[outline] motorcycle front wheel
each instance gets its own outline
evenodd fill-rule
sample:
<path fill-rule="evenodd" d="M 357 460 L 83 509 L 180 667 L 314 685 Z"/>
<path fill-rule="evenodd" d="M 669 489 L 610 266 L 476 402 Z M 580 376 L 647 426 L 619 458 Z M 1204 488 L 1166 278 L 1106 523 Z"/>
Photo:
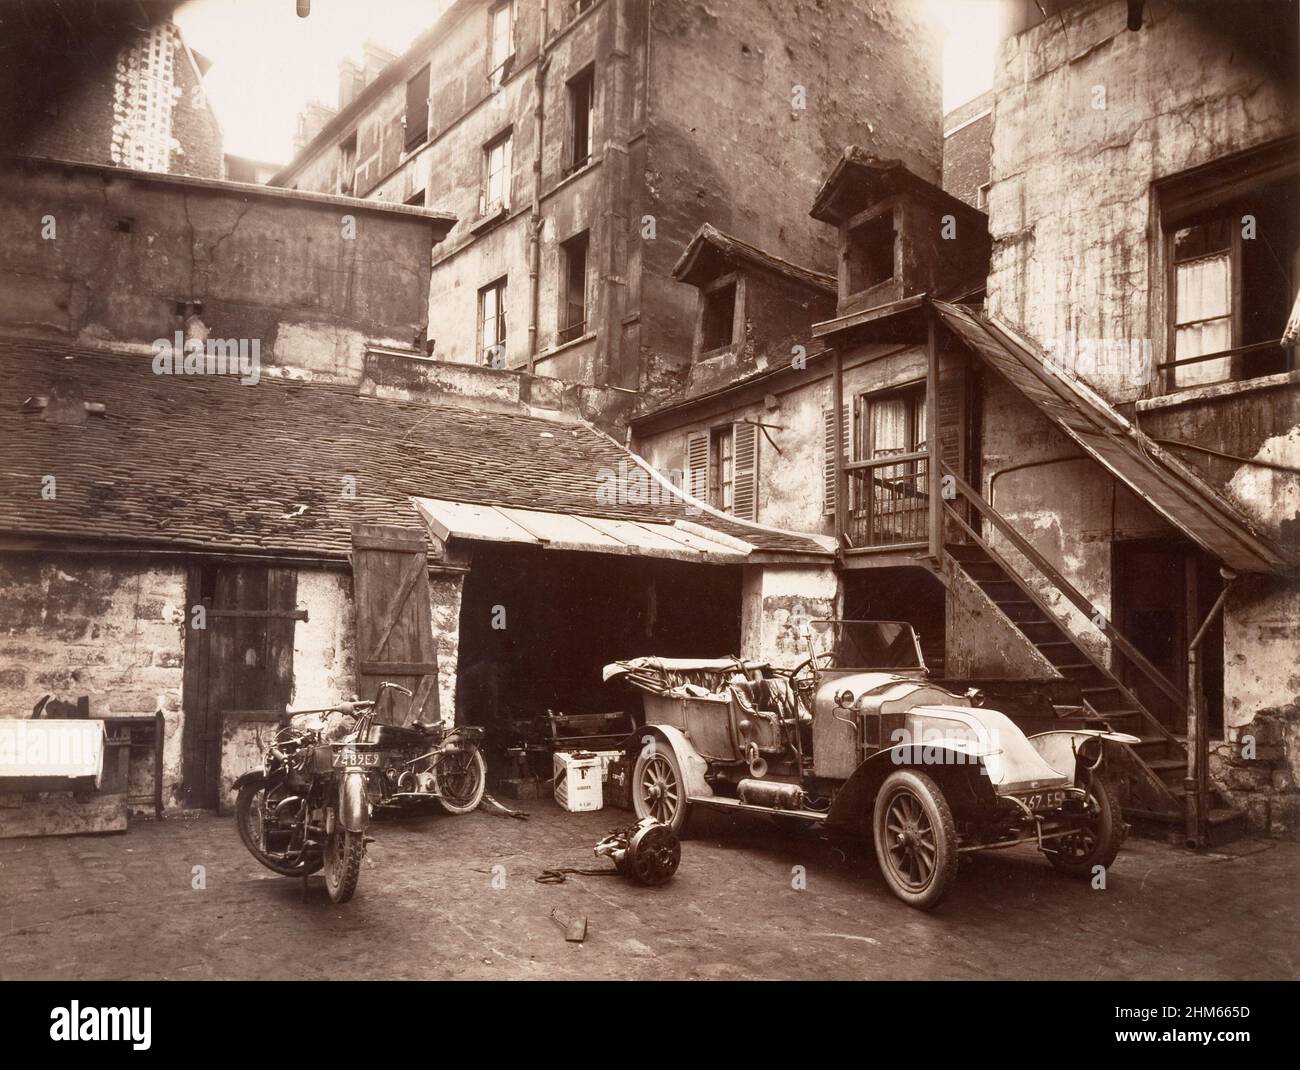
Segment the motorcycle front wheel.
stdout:
<path fill-rule="evenodd" d="M 245 782 L 240 786 L 236 803 L 236 821 L 241 840 L 252 855 L 262 864 L 278 874 L 291 877 L 299 877 L 313 874 L 321 868 L 322 862 L 318 857 L 289 863 L 269 855 L 264 848 L 265 816 L 268 804 L 272 805 L 287 793 L 283 784 L 277 785 L 268 791 L 265 780 L 259 777 Z"/>
<path fill-rule="evenodd" d="M 345 903 L 354 896 L 365 851 L 365 833 L 348 831 L 338 826 L 326 840 L 324 852 L 324 875 L 328 893 L 333 903 Z"/>

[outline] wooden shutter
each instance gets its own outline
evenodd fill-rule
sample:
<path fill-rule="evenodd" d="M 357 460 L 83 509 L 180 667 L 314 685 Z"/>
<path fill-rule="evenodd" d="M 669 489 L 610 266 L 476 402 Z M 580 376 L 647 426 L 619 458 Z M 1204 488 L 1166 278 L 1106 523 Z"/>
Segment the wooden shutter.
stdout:
<path fill-rule="evenodd" d="M 686 469 L 688 481 L 687 492 L 701 501 L 709 501 L 709 436 L 707 432 L 697 432 L 688 436 L 686 451 Z"/>
<path fill-rule="evenodd" d="M 436 641 L 432 628 L 426 536 L 422 530 L 394 526 L 357 524 L 352 527 L 352 557 L 356 619 L 358 696 L 363 699 L 374 699 L 379 683 L 388 679 L 416 692 L 411 700 L 389 691 L 377 718 L 385 723 L 406 724 L 413 720 L 435 721 L 440 719 Z"/>
<path fill-rule="evenodd" d="M 405 148 L 409 150 L 424 141 L 427 135 L 429 117 L 430 67 L 427 65 L 406 83 L 405 134 Z"/>
<path fill-rule="evenodd" d="M 733 435 L 733 516 L 749 520 L 757 520 L 757 480 L 758 458 L 757 426 L 748 422 L 737 422 L 732 425 Z"/>
<path fill-rule="evenodd" d="M 835 439 L 834 413 L 833 408 L 828 407 L 823 410 L 823 430 L 824 452 L 823 466 L 824 502 L 824 515 L 834 515 L 836 507 Z M 842 447 L 846 461 L 852 457 L 850 433 L 851 411 L 849 404 L 845 404 L 841 411 L 840 431 L 842 438 Z"/>

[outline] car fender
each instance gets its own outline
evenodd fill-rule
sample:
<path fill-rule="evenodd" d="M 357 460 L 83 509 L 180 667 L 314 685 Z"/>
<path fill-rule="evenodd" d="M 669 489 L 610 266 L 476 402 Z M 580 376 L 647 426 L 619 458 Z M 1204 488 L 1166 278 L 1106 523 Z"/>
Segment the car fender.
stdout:
<path fill-rule="evenodd" d="M 628 754 L 630 763 L 634 764 L 644 747 L 666 745 L 672 752 L 681 770 L 687 798 L 713 797 L 714 793 L 704 777 L 708 767 L 707 762 L 696 750 L 681 730 L 673 726 L 655 724 L 646 726 L 626 738 L 620 747 Z"/>
<path fill-rule="evenodd" d="M 1078 756 L 1081 748 L 1090 740 L 1104 740 L 1100 760 L 1106 757 L 1106 743 L 1131 746 L 1140 742 L 1138 737 L 1123 733 L 1088 729 L 1058 729 L 1039 733 L 1026 738 L 1048 765 L 1062 775 L 1077 779 Z M 1085 767 L 1096 767 L 1089 761 L 1085 761 Z"/>
<path fill-rule="evenodd" d="M 358 770 L 348 770 L 340 778 L 338 814 L 338 820 L 343 829 L 350 832 L 363 832 L 368 825 L 369 813 L 369 806 L 366 789 L 366 775 Z"/>
<path fill-rule="evenodd" d="M 853 829 L 865 835 L 869 830 L 862 822 L 869 819 L 879 787 L 890 773 L 902 768 L 913 767 L 946 780 L 954 770 L 964 770 L 977 782 L 983 782 L 993 802 L 992 787 L 984 771 L 982 759 L 965 748 L 936 742 L 932 744 L 903 744 L 879 751 L 862 762 L 834 796 L 826 821 L 826 825 Z"/>

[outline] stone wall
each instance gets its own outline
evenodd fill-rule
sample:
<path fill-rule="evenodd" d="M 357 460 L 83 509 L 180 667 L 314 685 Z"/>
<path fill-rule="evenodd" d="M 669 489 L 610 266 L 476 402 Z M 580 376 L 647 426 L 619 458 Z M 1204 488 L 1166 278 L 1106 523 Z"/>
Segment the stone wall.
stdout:
<path fill-rule="evenodd" d="M 6 164 L 1 175 L 0 225 L 11 237 L 0 248 L 0 329 L 7 333 L 153 352 L 154 342 L 185 328 L 185 305 L 195 301 L 209 338 L 256 341 L 262 365 L 323 378 L 360 379 L 366 342 L 408 347 L 423 341 L 426 324 L 430 250 L 448 222 L 415 209 L 333 198 L 314 198 L 282 191 L 112 168 L 25 160 Z"/>
<path fill-rule="evenodd" d="M 807 657 L 806 643 L 800 637 L 801 621 L 836 617 L 840 599 L 840 575 L 830 566 L 746 566 L 743 579 L 741 623 L 741 657 L 769 662 L 791 669 Z"/>
<path fill-rule="evenodd" d="M 74 705 L 81 696 L 88 696 L 91 716 L 164 713 L 166 726 L 163 779 L 165 805 L 178 804 L 183 719 L 182 695 L 185 571 L 180 565 L 143 566 L 123 559 L 89 560 L 71 555 L 46 557 L 24 554 L 0 555 L 0 717 L 28 717 L 43 694 Z M 153 792 L 153 753 L 133 756 L 130 773 L 130 793 L 148 798 Z"/>

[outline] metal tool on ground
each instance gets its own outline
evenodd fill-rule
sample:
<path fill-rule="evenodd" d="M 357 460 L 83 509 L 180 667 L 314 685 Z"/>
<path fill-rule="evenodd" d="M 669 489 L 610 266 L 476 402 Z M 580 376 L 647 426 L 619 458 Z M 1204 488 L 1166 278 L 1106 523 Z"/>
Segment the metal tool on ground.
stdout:
<path fill-rule="evenodd" d="M 587 920 L 585 916 L 580 916 L 570 919 L 566 918 L 553 909 L 549 915 L 565 932 L 565 938 L 567 942 L 581 943 L 585 939 L 587 927 Z"/>
<path fill-rule="evenodd" d="M 677 870 L 680 860 L 680 840 L 668 825 L 648 816 L 635 824 L 615 830 L 599 842 L 593 851 L 597 855 L 613 859 L 617 871 L 645 885 L 654 886 L 666 883 Z"/>

